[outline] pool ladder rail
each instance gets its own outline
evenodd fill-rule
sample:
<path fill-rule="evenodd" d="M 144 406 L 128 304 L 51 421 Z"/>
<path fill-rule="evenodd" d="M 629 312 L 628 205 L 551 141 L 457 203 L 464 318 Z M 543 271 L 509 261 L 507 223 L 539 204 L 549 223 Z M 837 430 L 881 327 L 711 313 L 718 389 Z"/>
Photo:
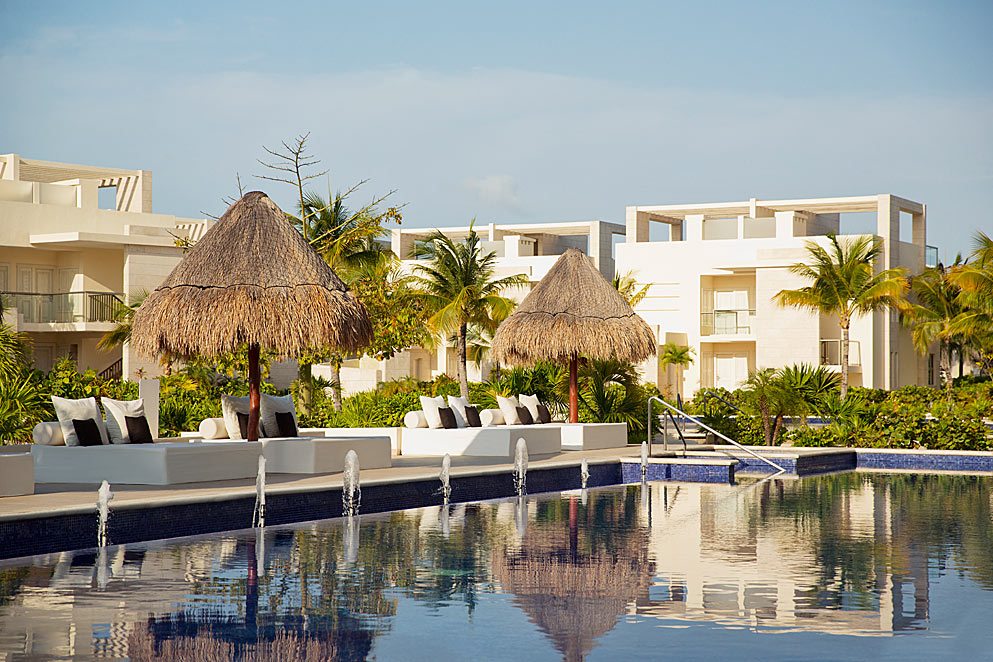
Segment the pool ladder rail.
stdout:
<path fill-rule="evenodd" d="M 671 420 L 683 445 L 685 457 L 687 450 L 686 440 L 681 428 L 674 415 L 678 414 L 681 419 L 689 421 L 738 449 L 758 459 L 773 468 L 777 474 L 786 472 L 782 466 L 746 447 L 709 426 L 681 409 L 656 396 L 651 396 L 648 400 L 647 441 L 650 456 L 653 443 L 652 432 L 652 423 L 653 403 L 659 403 L 666 408 L 667 421 Z M 730 457 L 735 458 L 731 454 L 725 451 L 719 451 Z M 664 442 L 667 449 L 668 442 Z"/>

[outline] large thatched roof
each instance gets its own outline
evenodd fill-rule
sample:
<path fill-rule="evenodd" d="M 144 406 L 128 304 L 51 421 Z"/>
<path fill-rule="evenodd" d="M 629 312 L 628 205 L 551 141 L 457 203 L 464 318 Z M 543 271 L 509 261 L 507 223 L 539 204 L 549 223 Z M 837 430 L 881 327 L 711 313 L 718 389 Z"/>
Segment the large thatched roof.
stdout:
<path fill-rule="evenodd" d="M 151 355 L 166 353 L 176 356 L 213 355 L 234 350 L 249 342 L 280 356 L 296 355 L 307 349 L 333 347 L 349 351 L 367 344 L 373 331 L 364 306 L 348 293 L 344 284 L 290 223 L 277 205 L 262 192 L 249 192 L 229 208 L 217 224 L 195 245 L 159 288 L 150 294 L 134 315 L 131 341 L 136 350 Z"/>
<path fill-rule="evenodd" d="M 656 352 L 656 338 L 646 323 L 635 313 L 624 299 L 594 266 L 588 257 L 576 249 L 568 249 L 557 261 L 545 276 L 527 296 L 512 315 L 499 326 L 492 345 L 494 359 L 509 364 L 526 364 L 541 360 L 567 360 L 575 354 L 601 360 L 613 358 L 624 361 L 641 361 Z"/>

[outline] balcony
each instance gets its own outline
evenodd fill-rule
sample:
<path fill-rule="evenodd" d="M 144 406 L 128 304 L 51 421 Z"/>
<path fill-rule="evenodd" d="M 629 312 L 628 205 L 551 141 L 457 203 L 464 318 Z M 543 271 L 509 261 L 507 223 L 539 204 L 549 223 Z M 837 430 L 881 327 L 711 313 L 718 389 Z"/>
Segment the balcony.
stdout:
<path fill-rule="evenodd" d="M 0 303 L 4 310 L 15 309 L 20 322 L 26 324 L 68 324 L 113 323 L 119 310 L 125 306 L 123 293 L 87 291 L 49 294 L 5 291 L 0 293 Z"/>
<path fill-rule="evenodd" d="M 841 339 L 822 339 L 820 342 L 820 364 L 823 366 L 841 366 Z M 849 367 L 861 367 L 861 358 L 860 345 L 859 341 L 849 341 Z"/>
<path fill-rule="evenodd" d="M 750 335 L 752 331 L 752 320 L 755 314 L 755 309 L 735 309 L 709 311 L 701 313 L 701 336 L 718 335 Z"/>

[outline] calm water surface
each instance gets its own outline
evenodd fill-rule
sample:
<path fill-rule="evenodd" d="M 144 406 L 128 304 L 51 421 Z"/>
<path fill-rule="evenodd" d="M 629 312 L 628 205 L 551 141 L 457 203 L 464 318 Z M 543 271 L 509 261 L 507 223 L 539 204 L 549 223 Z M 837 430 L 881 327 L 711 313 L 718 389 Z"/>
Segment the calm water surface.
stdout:
<path fill-rule="evenodd" d="M 66 553 L 0 564 L 0 660 L 65 658 L 221 660 L 236 659 L 446 660 L 777 659 L 993 659 L 993 480 L 978 477 L 848 474 L 800 480 L 774 480 L 730 486 L 679 484 L 619 487 L 360 517 L 192 539 L 109 548 L 105 553 Z"/>

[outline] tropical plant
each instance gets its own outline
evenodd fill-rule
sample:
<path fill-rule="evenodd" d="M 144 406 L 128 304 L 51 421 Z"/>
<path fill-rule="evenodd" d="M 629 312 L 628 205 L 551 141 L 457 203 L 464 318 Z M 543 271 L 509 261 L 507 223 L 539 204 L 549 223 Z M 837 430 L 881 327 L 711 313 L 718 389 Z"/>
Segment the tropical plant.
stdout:
<path fill-rule="evenodd" d="M 636 280 L 634 272 L 628 272 L 624 274 L 615 274 L 612 280 L 612 285 L 632 308 L 642 301 L 647 295 L 650 289 L 650 285 L 642 285 Z"/>
<path fill-rule="evenodd" d="M 0 378 L 0 443 L 9 443 L 30 441 L 32 429 L 38 422 L 49 419 L 52 414 L 51 402 L 34 375 L 26 371 L 10 377 Z"/>
<path fill-rule="evenodd" d="M 957 259 L 955 264 L 949 269 L 941 265 L 928 269 L 911 279 L 911 298 L 901 307 L 901 319 L 910 329 L 915 349 L 922 354 L 926 354 L 934 343 L 938 343 L 939 366 L 947 398 L 952 398 L 952 381 L 951 366 L 953 349 L 958 345 L 961 353 L 965 339 L 963 335 L 956 331 L 956 324 L 966 311 L 960 289 L 950 277 L 954 269 L 960 265 Z"/>
<path fill-rule="evenodd" d="M 806 417 L 810 412 L 817 410 L 821 402 L 827 397 L 836 393 L 839 386 L 839 375 L 823 366 L 815 366 L 808 364 L 798 364 L 781 368 L 777 373 L 777 377 L 782 383 L 783 387 L 794 392 L 798 396 L 795 415 Z"/>
<path fill-rule="evenodd" d="M 606 360 L 586 360 L 582 362 L 579 372 L 579 417 L 582 422 L 626 423 L 629 439 L 644 439 L 645 434 L 648 396 L 657 395 L 657 391 L 649 392 L 648 388 L 640 383 L 635 367 L 629 363 L 610 359 Z M 567 397 L 567 380 L 563 370 L 563 377 L 560 381 L 560 396 Z M 657 428 L 658 420 L 652 426 Z"/>
<path fill-rule="evenodd" d="M 783 429 L 784 419 L 803 411 L 806 405 L 803 396 L 794 389 L 792 384 L 783 376 L 783 372 L 771 368 L 767 368 L 753 372 L 743 386 L 742 391 L 744 409 L 759 418 L 762 424 L 764 443 L 771 446 L 777 442 Z"/>
<path fill-rule="evenodd" d="M 948 276 L 951 283 L 961 290 L 960 299 L 964 309 L 958 316 L 952 327 L 952 331 L 968 339 L 968 344 L 987 372 L 993 372 L 993 238 L 982 232 L 977 232 L 974 238 L 974 249 L 970 262 L 953 268 Z"/>
<path fill-rule="evenodd" d="M 427 261 L 416 267 L 414 281 L 419 289 L 419 295 L 429 315 L 426 325 L 437 335 L 455 334 L 458 357 L 458 376 L 462 397 L 469 396 L 467 373 L 468 349 L 467 342 L 469 325 L 490 333 L 513 311 L 514 301 L 501 295 L 506 288 L 525 285 L 530 281 L 522 274 L 495 279 L 495 255 L 491 252 L 484 252 L 478 235 L 470 224 L 469 234 L 459 243 L 436 229 L 420 246 L 418 257 Z"/>
<path fill-rule="evenodd" d="M 774 298 L 779 305 L 797 307 L 828 315 L 836 315 L 841 333 L 841 396 L 846 397 L 849 385 L 849 330 L 854 317 L 871 313 L 889 306 L 900 306 L 908 286 L 906 269 L 900 268 L 885 269 L 875 273 L 874 262 L 882 253 L 882 243 L 872 236 L 860 236 L 841 241 L 835 234 L 829 234 L 827 248 L 813 241 L 807 242 L 806 248 L 809 262 L 797 263 L 789 268 L 792 273 L 812 281 L 810 285 L 794 290 L 782 290 Z"/>
<path fill-rule="evenodd" d="M 666 377 L 668 382 L 668 370 L 670 366 L 674 367 L 678 370 L 674 381 L 677 395 L 681 395 L 681 371 L 693 363 L 694 359 L 694 348 L 673 342 L 667 342 L 659 349 L 658 359 L 660 366 L 666 373 Z"/>
<path fill-rule="evenodd" d="M 31 345 L 30 338 L 26 334 L 15 331 L 11 326 L 0 323 L 0 381 L 16 380 L 31 365 Z"/>

